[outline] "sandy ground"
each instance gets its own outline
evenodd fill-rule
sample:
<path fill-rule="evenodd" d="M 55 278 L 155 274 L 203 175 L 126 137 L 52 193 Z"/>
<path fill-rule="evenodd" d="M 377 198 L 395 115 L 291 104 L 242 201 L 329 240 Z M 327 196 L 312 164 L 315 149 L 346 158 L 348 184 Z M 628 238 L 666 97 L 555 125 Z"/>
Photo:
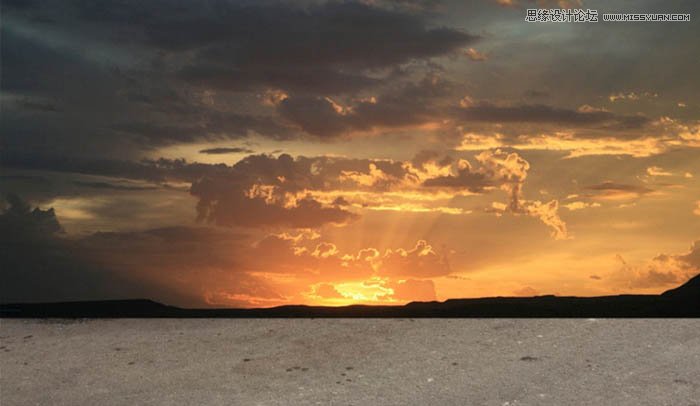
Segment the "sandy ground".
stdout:
<path fill-rule="evenodd" d="M 398 319 L 233 320 L 219 319 L 181 320 L 1 320 L 0 325 L 0 405 L 399 405 L 700 405 L 700 320 L 626 320 Z"/>

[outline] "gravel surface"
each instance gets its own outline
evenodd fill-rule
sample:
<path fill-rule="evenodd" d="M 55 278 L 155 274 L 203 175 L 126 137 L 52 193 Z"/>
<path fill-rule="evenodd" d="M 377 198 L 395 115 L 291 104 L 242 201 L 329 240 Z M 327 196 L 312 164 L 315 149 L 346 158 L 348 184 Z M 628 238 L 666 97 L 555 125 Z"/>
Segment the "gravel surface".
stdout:
<path fill-rule="evenodd" d="M 700 405 L 700 320 L 518 319 L 276 319 L 259 320 L 225 319 L 11 320 L 0 320 L 0 405 L 402 405 Z"/>

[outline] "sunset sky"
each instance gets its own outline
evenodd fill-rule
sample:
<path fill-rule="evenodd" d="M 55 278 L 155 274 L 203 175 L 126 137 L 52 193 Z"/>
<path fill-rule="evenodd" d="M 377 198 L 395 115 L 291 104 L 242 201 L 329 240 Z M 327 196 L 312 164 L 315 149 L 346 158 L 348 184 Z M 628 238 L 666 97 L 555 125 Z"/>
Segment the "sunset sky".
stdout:
<path fill-rule="evenodd" d="M 676 286 L 700 272 L 700 4 L 696 1 L 616 1 L 437 0 L 295 1 L 2 1 L 1 34 L 0 208 L 1 302 L 142 298 L 191 307 L 265 307 L 286 304 L 344 305 L 354 303 L 391 304 L 464 297 L 657 293 Z M 613 12 L 690 12 L 691 22 L 525 23 L 526 8 L 562 6 Z"/>

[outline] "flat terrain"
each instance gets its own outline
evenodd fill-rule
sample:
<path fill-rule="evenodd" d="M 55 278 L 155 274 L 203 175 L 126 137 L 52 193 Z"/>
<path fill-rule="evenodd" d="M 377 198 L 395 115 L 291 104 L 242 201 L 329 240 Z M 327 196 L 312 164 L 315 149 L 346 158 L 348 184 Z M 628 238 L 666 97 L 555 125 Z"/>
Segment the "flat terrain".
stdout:
<path fill-rule="evenodd" d="M 3 319 L 0 323 L 0 405 L 346 405 L 700 405 L 700 319 L 372 319 L 125 319 L 45 320 Z"/>

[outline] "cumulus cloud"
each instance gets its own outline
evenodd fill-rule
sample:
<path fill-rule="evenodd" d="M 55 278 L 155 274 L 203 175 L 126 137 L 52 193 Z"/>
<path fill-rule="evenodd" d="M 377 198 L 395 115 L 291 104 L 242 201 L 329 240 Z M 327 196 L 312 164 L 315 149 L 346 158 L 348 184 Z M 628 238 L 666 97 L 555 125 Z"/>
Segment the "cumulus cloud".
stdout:
<path fill-rule="evenodd" d="M 45 301 L 102 299 L 124 294 L 129 287 L 132 293 L 143 293 L 139 284 L 129 284 L 122 274 L 106 272 L 84 260 L 82 246 L 77 242 L 63 238 L 61 226 L 53 210 L 31 209 L 27 203 L 16 196 L 6 196 L 8 206 L 0 215 L 0 274 L 3 282 L 0 286 L 0 296 L 3 302 Z"/>
<path fill-rule="evenodd" d="M 324 299 L 343 299 L 344 297 L 332 284 L 326 283 L 322 283 L 314 287 L 313 293 L 314 295 Z"/>
<path fill-rule="evenodd" d="M 462 160 L 458 161 L 456 173 L 438 176 L 425 181 L 424 186 L 432 187 L 464 188 L 473 192 L 481 191 L 487 188 L 498 188 L 506 192 L 510 198 L 508 204 L 496 203 L 488 210 L 501 214 L 507 212 L 514 214 L 522 214 L 538 218 L 552 229 L 552 236 L 557 239 L 568 239 L 566 224 L 561 219 L 558 214 L 559 203 L 556 199 L 546 203 L 535 200 L 528 200 L 523 197 L 523 186 L 530 167 L 530 163 L 515 152 L 510 153 L 497 149 L 484 151 L 477 155 L 476 159 L 480 166 L 474 169 L 469 162 Z"/>
<path fill-rule="evenodd" d="M 431 277 L 447 275 L 451 272 L 445 253 L 439 252 L 425 241 L 418 241 L 414 247 L 382 250 L 368 246 L 355 252 L 343 252 L 334 244 L 322 240 L 318 234 L 307 230 L 296 234 L 281 233 L 268 235 L 259 240 L 227 228 L 178 226 L 123 232 L 99 232 L 80 237 L 70 238 L 60 235 L 60 226 L 52 210 L 31 209 L 21 200 L 12 198 L 8 207 L 0 216 L 2 267 L 3 284 L 0 290 L 4 301 L 56 301 L 143 297 L 183 306 L 271 306 L 305 301 L 348 300 L 375 302 L 400 303 L 412 300 L 435 300 L 435 288 Z"/>
<path fill-rule="evenodd" d="M 295 200 L 286 199 L 272 195 L 274 190 L 257 187 L 253 185 L 251 189 L 243 189 L 238 185 L 229 183 L 224 185 L 212 183 L 203 180 L 192 185 L 191 193 L 200 199 L 197 207 L 199 218 L 219 225 L 253 227 L 272 227 L 315 228 L 327 224 L 344 224 L 355 219 L 357 215 L 336 206 L 327 206 L 311 197 L 307 197 Z"/>
<path fill-rule="evenodd" d="M 566 129 L 593 130 L 621 133 L 639 132 L 653 122 L 645 115 L 623 115 L 586 105 L 576 109 L 537 104 L 494 103 L 482 100 L 475 100 L 458 92 L 463 87 L 432 73 L 416 83 L 407 83 L 399 87 L 392 88 L 372 98 L 356 100 L 348 99 L 342 102 L 323 96 L 287 96 L 277 99 L 274 103 L 280 116 L 306 133 L 327 137 L 355 133 L 368 133 L 379 130 L 434 127 L 452 129 L 467 125 L 490 124 L 506 125 L 521 130 L 522 124 L 535 126 L 541 131 L 543 126 L 552 129 Z"/>
<path fill-rule="evenodd" d="M 509 153 L 499 150 L 482 151 L 476 157 L 477 167 L 463 159 L 456 161 L 423 151 L 410 161 L 369 160 L 322 157 L 313 158 L 301 157 L 296 158 L 283 154 L 276 158 L 265 155 L 249 156 L 223 171 L 194 181 L 190 193 L 199 199 L 199 217 L 223 225 L 233 225 L 253 227 L 277 226 L 298 228 L 319 227 L 327 223 L 342 224 L 355 220 L 358 215 L 348 210 L 353 206 L 366 209 L 420 211 L 435 211 L 447 213 L 463 213 L 461 209 L 452 209 L 441 203 L 454 197 L 456 193 L 464 194 L 485 193 L 501 189 L 510 196 L 506 212 L 536 217 L 551 227 L 556 238 L 567 238 L 566 226 L 559 217 L 557 200 L 546 203 L 524 199 L 522 190 L 530 164 L 515 152 Z"/>
<path fill-rule="evenodd" d="M 297 228 L 320 227 L 326 224 L 344 225 L 357 219 L 361 210 L 387 210 L 413 212 L 436 212 L 455 215 L 470 213 L 471 209 L 451 205 L 453 197 L 489 193 L 500 189 L 509 195 L 508 212 L 539 217 L 549 224 L 555 221 L 557 205 L 524 201 L 522 191 L 530 164 L 517 154 L 496 150 L 477 153 L 475 166 L 465 159 L 456 159 L 431 151 L 420 151 L 414 158 L 404 161 L 331 157 L 292 157 L 284 153 L 276 157 L 264 154 L 247 156 L 233 165 L 190 163 L 183 160 L 160 159 L 137 162 L 98 160 L 56 159 L 24 159 L 21 154 L 9 157 L 12 166 L 36 169 L 50 168 L 63 171 L 145 180 L 166 185 L 170 182 L 187 182 L 191 184 L 190 194 L 198 199 L 198 218 L 218 225 L 271 228 Z M 123 187 L 151 187 L 127 185 Z"/>
<path fill-rule="evenodd" d="M 32 210 L 28 203 L 15 194 L 8 194 L 4 196 L 7 206 L 5 210 L 0 216 L 0 235 L 3 242 L 12 242 L 16 237 L 31 238 L 48 238 L 63 231 L 63 230 L 56 217 L 55 212 L 52 208 L 46 210 L 42 210 L 38 208 Z"/>
<path fill-rule="evenodd" d="M 350 204 L 345 200 L 336 200 L 342 196 L 342 191 L 359 189 L 380 190 L 390 184 L 400 182 L 406 172 L 400 164 L 389 161 L 349 160 L 345 159 L 292 157 L 283 153 L 277 158 L 265 155 L 249 156 L 218 174 L 209 174 L 193 182 L 190 193 L 199 199 L 198 210 L 200 218 L 222 225 L 233 225 L 254 227 L 277 226 L 299 228 L 319 227 L 328 223 L 343 224 L 355 219 L 357 215 L 344 208 Z M 361 168 L 370 168 L 370 173 L 366 175 L 360 173 Z M 382 175 L 381 182 L 369 178 Z"/>
<path fill-rule="evenodd" d="M 265 155 L 249 156 L 218 174 L 212 173 L 193 182 L 190 193 L 200 200 L 198 207 L 200 217 L 222 225 L 265 226 L 282 226 L 299 228 L 316 227 L 329 223 L 343 224 L 353 220 L 358 216 L 347 209 L 351 205 L 344 193 L 361 191 L 380 192 L 402 182 L 408 174 L 401 162 L 345 159 L 322 157 L 313 158 L 299 157 L 295 159 L 283 153 L 277 158 Z"/>
<path fill-rule="evenodd" d="M 346 280 L 364 280 L 373 276 L 405 278 L 415 277 L 424 278 L 448 275 L 451 270 L 445 253 L 440 253 L 424 240 L 419 240 L 413 248 L 386 249 L 382 252 L 376 248 L 368 247 L 355 252 L 341 252 L 335 244 L 307 238 L 293 238 L 285 234 L 270 234 L 257 243 L 252 253 L 257 272 L 294 273 L 306 272 L 317 273 L 322 269 L 319 276 L 329 278 L 342 278 Z"/>
<path fill-rule="evenodd" d="M 325 138 L 361 132 L 371 133 L 405 128 L 459 132 L 459 127 L 502 126 L 499 131 L 507 137 L 488 147 L 525 145 L 531 148 L 573 150 L 573 155 L 625 153 L 640 157 L 664 152 L 678 145 L 697 145 L 696 132 L 688 116 L 653 120 L 649 114 L 626 114 L 622 110 L 578 109 L 552 99 L 553 105 L 522 104 L 519 98 L 525 90 L 509 82 L 522 80 L 518 72 L 506 70 L 499 86 L 477 73 L 473 83 L 467 84 L 442 67 L 447 56 L 462 54 L 477 61 L 485 58 L 476 42 L 483 39 L 451 24 L 457 16 L 444 16 L 438 1 L 397 1 L 291 2 L 217 2 L 202 4 L 182 3 L 176 8 L 166 2 L 105 1 L 96 6 L 80 0 L 61 5 L 44 2 L 29 2 L 23 7 L 4 5 L 2 59 L 4 100 L 11 100 L 0 124 L 5 146 L 13 151 L 59 152 L 65 155 L 81 155 L 80 150 L 103 156 L 143 156 L 145 150 L 175 144 L 258 136 L 276 139 L 300 138 L 310 134 Z M 603 77 L 599 81 L 604 88 L 583 92 L 572 105 L 594 103 L 602 97 L 617 101 L 658 96 L 650 91 L 610 92 L 609 79 L 615 74 L 597 69 Z M 465 87 L 482 90 L 487 82 L 497 97 L 460 105 Z M 485 17 L 483 24 L 495 22 L 493 9 L 470 4 L 468 12 Z M 286 96 L 262 107 L 258 96 L 272 92 Z M 570 74 L 580 79 L 599 59 L 593 58 Z M 419 78 L 439 72 L 445 77 L 429 87 Z M 532 53 L 507 51 L 514 60 Z M 609 66 L 626 66 L 635 58 L 626 58 Z M 500 86 L 516 88 L 517 96 L 509 95 Z M 537 77 L 545 77 L 540 66 L 532 66 Z M 538 87 L 532 97 L 552 92 Z M 558 53 L 571 58 L 581 58 L 577 53 Z M 523 135 L 517 140 L 507 136 L 509 132 Z M 580 80 L 568 80 L 570 86 L 578 86 Z M 664 71 L 673 66 L 655 64 Z M 693 129 L 689 134 L 679 126 Z M 524 2 L 502 1 L 511 5 Z"/>
<path fill-rule="evenodd" d="M 618 259 L 622 262 L 622 268 L 613 276 L 618 282 L 624 284 L 626 288 L 655 289 L 674 287 L 680 285 L 696 275 L 700 273 L 700 241 L 695 241 L 691 246 L 689 252 L 682 254 L 661 254 L 644 264 L 630 264 L 618 255 Z"/>
<path fill-rule="evenodd" d="M 402 249 L 392 250 L 388 250 L 380 258 L 378 267 L 383 274 L 401 276 L 426 277 L 446 275 L 450 272 L 450 268 L 447 259 L 444 255 L 438 254 L 433 247 L 423 240 L 419 240 L 412 249 L 408 250 Z"/>
<path fill-rule="evenodd" d="M 448 275 L 451 269 L 445 253 L 440 253 L 425 241 L 419 240 L 414 247 L 409 249 L 387 249 L 383 251 L 372 247 L 367 247 L 354 252 L 341 252 L 335 244 L 322 241 L 316 236 L 279 234 L 269 235 L 257 243 L 248 255 L 243 255 L 247 268 L 256 273 L 269 273 L 293 276 L 311 285 L 310 292 L 311 297 L 323 299 L 351 299 L 357 301 L 367 301 L 402 302 L 416 300 L 435 300 L 436 295 L 434 283 L 429 278 Z"/>
<path fill-rule="evenodd" d="M 156 182 L 191 182 L 190 193 L 199 200 L 198 211 L 199 218 L 221 225 L 253 227 L 319 227 L 325 224 L 345 224 L 356 219 L 358 210 L 388 210 L 461 214 L 470 210 L 450 206 L 450 200 L 457 195 L 482 194 L 501 189 L 509 195 L 509 212 L 551 218 L 543 215 L 543 210 L 557 210 L 553 205 L 545 206 L 523 202 L 522 189 L 530 164 L 517 154 L 495 150 L 484 151 L 476 156 L 476 167 L 465 159 L 456 160 L 436 152 L 422 151 L 411 160 L 403 161 L 325 157 L 292 157 L 284 153 L 276 157 L 268 155 L 249 155 L 232 166 L 221 164 L 211 165 L 164 159 L 143 162 L 73 160 L 63 159 L 55 161 L 48 159 L 23 161 L 21 156 L 10 157 L 20 167 L 39 169 L 49 167 L 66 171 L 145 180 Z"/>
<path fill-rule="evenodd" d="M 558 213 L 559 204 L 557 200 L 553 200 L 545 203 L 536 200 L 534 201 L 524 201 L 521 207 L 520 212 L 540 219 L 545 224 L 551 228 L 551 233 L 552 237 L 559 240 L 571 238 L 568 233 L 566 224 L 560 217 Z"/>

